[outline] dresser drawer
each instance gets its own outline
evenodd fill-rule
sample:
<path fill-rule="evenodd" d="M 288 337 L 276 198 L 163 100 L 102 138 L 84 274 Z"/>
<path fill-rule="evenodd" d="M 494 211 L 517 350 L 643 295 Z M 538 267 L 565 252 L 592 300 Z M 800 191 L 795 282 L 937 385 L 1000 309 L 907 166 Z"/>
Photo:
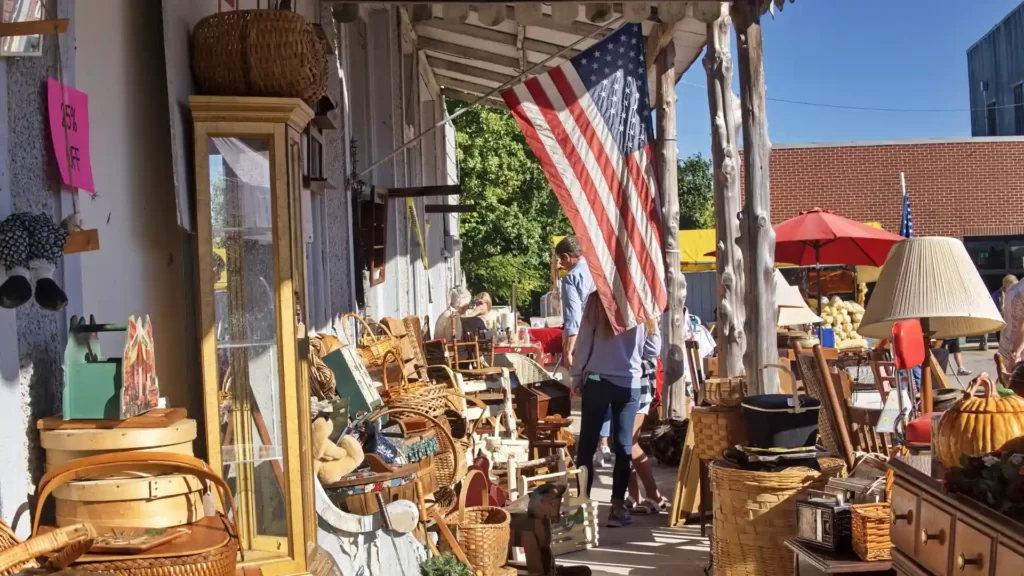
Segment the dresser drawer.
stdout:
<path fill-rule="evenodd" d="M 993 543 L 991 538 L 959 519 L 956 522 L 955 540 L 953 544 L 953 573 L 958 574 L 963 574 L 967 576 L 982 576 L 987 575 L 991 572 L 992 564 Z"/>
<path fill-rule="evenodd" d="M 918 522 L 918 496 L 900 485 L 894 485 L 891 494 L 891 518 L 890 537 L 894 546 L 912 557 L 916 556 L 916 537 Z"/>
<path fill-rule="evenodd" d="M 1024 576 L 1024 556 L 1012 550 L 1004 545 L 1000 544 L 997 548 L 996 556 L 994 561 L 995 567 L 994 575 L 998 576 Z"/>
<path fill-rule="evenodd" d="M 920 512 L 916 534 L 918 539 L 917 546 L 917 558 L 920 564 L 935 574 L 946 574 L 949 566 L 950 556 L 950 538 L 953 525 L 951 516 L 926 499 L 920 499 Z"/>

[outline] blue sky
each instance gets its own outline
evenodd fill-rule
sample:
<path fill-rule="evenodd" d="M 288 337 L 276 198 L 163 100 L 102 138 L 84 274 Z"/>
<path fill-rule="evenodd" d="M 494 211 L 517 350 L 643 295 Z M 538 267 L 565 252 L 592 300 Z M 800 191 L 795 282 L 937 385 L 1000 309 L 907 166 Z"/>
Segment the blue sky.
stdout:
<path fill-rule="evenodd" d="M 1021 0 L 798 0 L 773 18 L 767 14 L 763 20 L 764 59 L 770 139 L 776 144 L 788 143 L 957 137 L 970 137 L 969 103 L 966 50 L 1019 4 Z M 681 159 L 697 152 L 710 156 L 710 141 L 705 72 L 698 59 L 678 84 L 677 131 Z M 961 111 L 933 113 L 860 111 L 808 106 L 772 101 L 772 97 L 788 100 L 850 106 L 907 109 L 956 109 Z M 737 77 L 733 89 L 739 93 Z"/>

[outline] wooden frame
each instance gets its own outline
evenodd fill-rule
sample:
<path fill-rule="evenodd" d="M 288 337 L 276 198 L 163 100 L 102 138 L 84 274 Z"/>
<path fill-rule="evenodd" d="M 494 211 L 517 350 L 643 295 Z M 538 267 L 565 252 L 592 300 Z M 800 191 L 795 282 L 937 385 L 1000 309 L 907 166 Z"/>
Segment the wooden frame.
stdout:
<path fill-rule="evenodd" d="M 265 138 L 269 147 L 269 163 L 272 257 L 274 273 L 273 300 L 276 312 L 274 345 L 278 383 L 276 413 L 269 412 L 271 406 L 260 406 L 246 382 L 248 374 L 238 375 L 232 390 L 224 392 L 234 400 L 228 430 L 239 435 L 236 462 L 236 522 L 245 555 L 245 565 L 258 565 L 266 576 L 306 573 L 306 543 L 316 539 L 311 466 L 308 460 L 309 430 L 299 423 L 309 421 L 309 393 L 304 345 L 305 331 L 301 316 L 305 305 L 304 264 L 301 239 L 301 196 L 302 156 L 300 136 L 314 113 L 298 99 L 194 96 L 190 100 L 194 125 L 195 166 L 197 199 L 197 230 L 200 340 L 207 453 L 211 467 L 219 471 L 225 469 L 221 425 L 221 386 L 216 329 L 213 250 L 214 233 L 211 209 L 209 142 L 210 138 Z M 272 458 L 272 466 L 284 501 L 286 537 L 257 533 L 254 474 L 259 457 L 253 453 L 253 427 L 264 446 L 268 446 L 267 417 L 279 424 L 281 459 Z M 248 368 L 248 355 L 239 360 Z M 232 343 L 236 347 L 251 343 Z"/>

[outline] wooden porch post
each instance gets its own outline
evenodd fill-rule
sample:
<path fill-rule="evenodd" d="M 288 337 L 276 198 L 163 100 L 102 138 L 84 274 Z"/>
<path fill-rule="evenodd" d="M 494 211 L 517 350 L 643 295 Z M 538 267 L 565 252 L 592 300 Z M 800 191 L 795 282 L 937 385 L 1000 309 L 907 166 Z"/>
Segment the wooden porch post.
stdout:
<path fill-rule="evenodd" d="M 717 313 L 717 341 L 719 374 L 726 377 L 741 376 L 745 373 L 743 361 L 746 344 L 744 329 L 745 318 L 743 253 L 738 243 L 740 234 L 739 217 L 741 206 L 737 141 L 739 136 L 739 104 L 733 93 L 731 85 L 733 70 L 730 42 L 731 23 L 725 3 L 697 12 L 697 16 L 707 23 L 707 48 L 703 62 L 707 75 L 708 98 L 710 115 L 714 189 L 714 210 L 716 222 Z"/>
<path fill-rule="evenodd" d="M 744 357 L 744 366 L 747 377 L 748 394 L 774 393 L 779 390 L 776 369 L 761 371 L 761 367 L 778 361 L 775 302 L 773 277 L 775 246 L 775 236 L 771 223 L 769 179 L 769 160 L 771 148 L 767 129 L 765 91 L 759 3 L 752 0 L 735 0 L 731 6 L 731 15 L 736 30 L 739 62 L 740 95 L 742 114 L 746 202 L 742 213 L 741 232 L 745 248 L 746 316 L 745 331 L 748 343 Z"/>
<path fill-rule="evenodd" d="M 656 61 L 657 83 L 657 146 L 659 161 L 663 226 L 663 243 L 668 301 L 668 319 L 663 337 L 664 392 L 666 415 L 670 420 L 681 420 L 687 417 L 684 380 L 684 323 L 683 312 L 686 296 L 686 284 L 681 272 L 680 255 L 678 243 L 679 215 L 677 172 L 678 168 L 678 153 L 676 137 L 675 90 L 676 80 L 674 43 L 670 41 L 658 56 Z"/>

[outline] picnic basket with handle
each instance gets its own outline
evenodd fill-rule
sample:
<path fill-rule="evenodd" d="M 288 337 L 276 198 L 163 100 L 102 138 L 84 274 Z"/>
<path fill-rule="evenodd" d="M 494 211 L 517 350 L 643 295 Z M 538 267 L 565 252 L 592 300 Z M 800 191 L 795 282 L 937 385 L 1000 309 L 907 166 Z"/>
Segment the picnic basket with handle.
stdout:
<path fill-rule="evenodd" d="M 328 58 L 326 42 L 318 37 L 312 25 L 300 14 L 284 10 L 226 10 L 225 11 L 206 16 L 195 25 L 192 32 L 192 64 L 193 72 L 202 93 L 208 95 L 241 96 L 288 97 L 300 98 L 312 107 L 327 93 Z"/>
<path fill-rule="evenodd" d="M 91 525 L 82 523 L 56 529 L 43 535 L 20 542 L 5 523 L 0 528 L 0 547 L 0 575 L 5 576 L 40 567 L 36 559 L 42 556 L 50 556 L 45 567 L 55 569 L 65 568 L 92 546 L 96 533 Z"/>
<path fill-rule="evenodd" d="M 704 400 L 710 404 L 716 406 L 734 407 L 740 405 L 745 395 L 745 379 L 742 377 L 712 377 L 705 380 L 704 387 L 705 391 Z"/>
<path fill-rule="evenodd" d="M 349 313 L 342 316 L 342 333 L 344 333 L 344 327 L 346 320 L 353 317 L 363 328 L 363 333 L 354 339 L 358 350 L 366 368 L 383 367 L 387 359 L 387 353 L 391 352 L 398 357 L 395 339 L 384 325 L 374 322 L 377 328 L 359 314 Z"/>
<path fill-rule="evenodd" d="M 191 475 L 210 483 L 220 491 L 222 511 L 188 525 L 190 533 L 142 553 L 130 555 L 96 555 L 86 554 L 78 558 L 74 565 L 75 571 L 109 573 L 119 576 L 234 576 L 239 546 L 237 532 L 231 519 L 234 515 L 234 502 L 230 489 L 221 476 L 217 474 L 205 463 L 193 457 L 179 454 L 158 452 L 134 452 L 105 454 L 78 459 L 50 470 L 40 481 L 37 491 L 37 501 L 33 518 L 33 535 L 53 533 L 39 526 L 43 506 L 54 490 L 69 482 L 113 474 L 166 472 L 170 471 Z"/>
<path fill-rule="evenodd" d="M 456 533 L 456 539 L 463 550 L 474 571 L 487 576 L 496 575 L 507 562 L 511 516 L 505 509 L 487 505 L 466 507 L 466 498 L 471 477 L 478 474 L 484 476 L 479 470 L 471 470 L 463 480 L 460 492 L 458 510 L 450 512 L 444 516 L 444 521 L 452 531 Z M 486 477 L 481 502 L 490 502 L 486 489 Z"/>

